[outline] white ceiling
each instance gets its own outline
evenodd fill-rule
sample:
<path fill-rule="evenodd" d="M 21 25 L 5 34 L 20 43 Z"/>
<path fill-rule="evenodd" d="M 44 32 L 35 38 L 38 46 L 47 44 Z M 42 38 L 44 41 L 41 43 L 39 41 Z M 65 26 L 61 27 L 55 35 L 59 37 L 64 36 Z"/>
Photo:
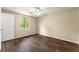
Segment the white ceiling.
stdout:
<path fill-rule="evenodd" d="M 38 17 L 38 15 L 31 14 L 29 11 L 30 10 L 31 12 L 31 9 L 35 8 L 33 7 L 3 7 L 1 8 L 9 11 L 11 11 L 19 13 L 26 15 L 28 15 Z M 40 9 L 45 13 L 40 16 L 45 15 L 50 13 L 54 13 L 67 10 L 74 8 L 75 7 L 40 7 Z"/>

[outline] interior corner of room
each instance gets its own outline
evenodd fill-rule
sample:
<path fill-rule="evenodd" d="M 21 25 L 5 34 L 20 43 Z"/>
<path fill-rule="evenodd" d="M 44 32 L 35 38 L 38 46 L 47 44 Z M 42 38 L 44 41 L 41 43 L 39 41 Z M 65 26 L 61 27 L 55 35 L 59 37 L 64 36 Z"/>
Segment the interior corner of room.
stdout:
<path fill-rule="evenodd" d="M 2 7 L 0 10 L 1 10 L 1 14 L 0 12 L 1 17 L 0 24 L 1 22 L 0 27 L 0 38 L 2 43 L 5 42 L 9 41 L 15 39 L 13 40 L 18 40 L 19 37 L 19 39 L 23 38 L 27 38 L 27 37 L 29 38 L 31 36 L 39 34 L 37 35 L 41 36 L 45 36 L 48 37 L 52 38 L 56 38 L 57 40 L 61 40 L 61 42 L 67 41 L 68 42 L 76 44 L 79 44 L 79 7 L 46 7 L 48 8 L 44 7 L 36 7 L 30 8 L 32 7 Z M 35 39 L 36 35 L 35 37 L 32 38 L 34 39 L 30 38 L 30 40 L 31 40 Z M 44 49 L 45 48 L 40 49 L 42 48 L 37 49 L 40 50 L 40 51 Z M 28 42 L 26 42 L 27 43 L 26 47 L 28 44 L 29 41 L 27 40 Z M 45 40 L 48 38 L 45 39 L 44 37 L 41 40 L 43 39 Z M 64 47 L 64 49 L 61 47 L 64 51 L 65 49 Z M 48 42 L 50 40 L 45 41 Z M 0 46 L 1 48 L 1 44 L 0 42 Z M 57 43 L 56 48 L 58 45 Z M 40 43 L 38 42 L 37 42 L 38 44 Z M 50 49 L 48 48 L 47 48 L 48 50 Z M 52 51 L 51 48 L 50 51 Z M 32 9 L 34 8 L 35 8 L 36 9 Z M 59 42 L 61 45 L 60 41 Z M 51 41 L 50 44 L 51 46 Z M 37 39 L 39 39 L 38 37 Z M 47 44 L 49 43 L 45 43 Z M 46 45 L 45 47 L 47 47 Z M 36 46 L 35 48 L 37 48 Z M 60 48 L 59 46 L 58 48 Z M 27 50 L 29 50 L 28 48 Z M 58 51 L 57 49 L 56 51 Z M 53 45 L 52 46 L 53 48 Z"/>

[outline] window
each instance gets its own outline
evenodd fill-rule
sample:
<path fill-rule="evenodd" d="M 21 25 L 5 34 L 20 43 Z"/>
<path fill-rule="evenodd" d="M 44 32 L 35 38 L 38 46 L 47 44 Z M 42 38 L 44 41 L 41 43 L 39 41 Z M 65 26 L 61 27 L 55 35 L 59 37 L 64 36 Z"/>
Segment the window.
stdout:
<path fill-rule="evenodd" d="M 22 16 L 21 23 L 21 27 L 25 29 L 26 28 L 28 28 L 28 17 L 24 16 L 23 18 Z"/>

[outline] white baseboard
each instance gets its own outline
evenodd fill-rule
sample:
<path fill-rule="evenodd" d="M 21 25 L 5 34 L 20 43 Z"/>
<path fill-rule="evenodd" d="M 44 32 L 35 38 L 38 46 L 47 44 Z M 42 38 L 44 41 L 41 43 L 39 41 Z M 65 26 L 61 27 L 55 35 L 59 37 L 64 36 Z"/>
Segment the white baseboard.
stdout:
<path fill-rule="evenodd" d="M 63 38 L 51 36 L 42 34 L 39 35 L 41 35 L 50 37 L 55 38 L 62 40 L 63 40 Z M 74 43 L 79 44 L 79 42 L 72 41 L 70 40 L 64 39 L 64 41 L 68 41 Z"/>

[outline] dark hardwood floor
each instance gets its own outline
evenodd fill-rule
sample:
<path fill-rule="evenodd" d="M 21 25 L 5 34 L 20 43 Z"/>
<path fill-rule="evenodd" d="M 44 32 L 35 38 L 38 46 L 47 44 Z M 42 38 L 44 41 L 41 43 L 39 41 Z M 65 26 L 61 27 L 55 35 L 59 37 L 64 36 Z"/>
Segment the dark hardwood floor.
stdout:
<path fill-rule="evenodd" d="M 40 35 L 35 35 L 31 36 L 28 36 L 30 37 L 16 39 L 3 42 L 2 43 L 2 47 L 1 52 L 78 52 L 79 50 L 79 45 L 74 43 L 69 42 L 57 39 L 44 36 Z"/>

